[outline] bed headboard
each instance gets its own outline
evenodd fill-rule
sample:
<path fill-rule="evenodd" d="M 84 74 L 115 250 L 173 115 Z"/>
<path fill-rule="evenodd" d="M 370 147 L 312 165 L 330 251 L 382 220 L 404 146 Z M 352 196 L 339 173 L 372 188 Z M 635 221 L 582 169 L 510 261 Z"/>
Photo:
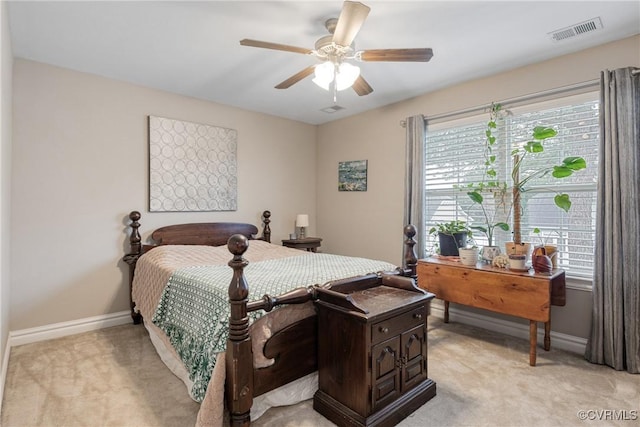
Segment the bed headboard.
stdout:
<path fill-rule="evenodd" d="M 225 245 L 230 237 L 235 234 L 241 234 L 250 239 L 264 240 L 270 243 L 271 232 L 269 227 L 271 212 L 267 210 L 262 213 L 263 229 L 262 236 L 256 237 L 259 230 L 255 225 L 246 223 L 221 222 L 211 223 L 196 223 L 169 225 L 157 229 L 151 234 L 152 244 L 143 246 L 139 232 L 141 213 L 133 210 L 129 215 L 131 222 L 130 244 L 132 253 L 141 253 L 155 246 L 162 245 L 201 245 L 218 246 Z"/>
<path fill-rule="evenodd" d="M 230 237 L 235 234 L 241 234 L 250 239 L 254 239 L 258 232 L 258 228 L 252 224 L 240 223 L 191 223 L 166 226 L 155 230 L 151 235 L 152 240 L 158 245 L 199 245 L 220 246 L 225 245 Z"/>
<path fill-rule="evenodd" d="M 235 234 L 241 234 L 248 239 L 270 241 L 271 236 L 270 223 L 271 212 L 267 210 L 262 213 L 263 228 L 261 237 L 256 237 L 259 230 L 255 225 L 246 223 L 221 222 L 217 223 L 195 223 L 171 225 L 156 229 L 151 235 L 152 244 L 143 244 L 139 231 L 141 214 L 137 211 L 132 211 L 129 215 L 131 231 L 129 238 L 130 246 L 130 252 L 125 255 L 123 259 L 129 266 L 129 286 L 131 290 L 136 263 L 139 257 L 144 253 L 160 245 L 178 244 L 183 245 L 201 245 L 218 246 L 225 245 L 231 236 Z M 134 302 L 130 300 L 133 322 L 138 324 L 141 319 L 139 314 L 135 310 Z"/>

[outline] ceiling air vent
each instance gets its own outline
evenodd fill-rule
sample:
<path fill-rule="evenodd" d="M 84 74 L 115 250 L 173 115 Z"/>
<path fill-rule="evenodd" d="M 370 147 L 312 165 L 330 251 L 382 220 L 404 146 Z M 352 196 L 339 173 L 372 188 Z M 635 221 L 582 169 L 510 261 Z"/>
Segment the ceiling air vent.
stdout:
<path fill-rule="evenodd" d="M 603 27 L 600 17 L 596 17 L 587 21 L 582 22 L 571 26 L 566 28 L 561 29 L 548 33 L 552 40 L 557 42 L 561 41 L 595 31 L 602 29 Z"/>
<path fill-rule="evenodd" d="M 331 114 L 344 109 L 346 108 L 338 105 L 334 105 L 332 106 L 321 109 L 323 112 Z"/>

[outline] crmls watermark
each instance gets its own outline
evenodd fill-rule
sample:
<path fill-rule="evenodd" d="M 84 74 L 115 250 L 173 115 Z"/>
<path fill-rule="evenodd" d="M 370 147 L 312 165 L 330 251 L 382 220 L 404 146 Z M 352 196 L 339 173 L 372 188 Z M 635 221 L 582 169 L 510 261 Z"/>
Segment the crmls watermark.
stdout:
<path fill-rule="evenodd" d="M 639 410 L 622 410 L 600 409 L 595 410 L 579 410 L 577 413 L 577 417 L 581 420 L 604 421 L 634 421 L 639 419 Z"/>

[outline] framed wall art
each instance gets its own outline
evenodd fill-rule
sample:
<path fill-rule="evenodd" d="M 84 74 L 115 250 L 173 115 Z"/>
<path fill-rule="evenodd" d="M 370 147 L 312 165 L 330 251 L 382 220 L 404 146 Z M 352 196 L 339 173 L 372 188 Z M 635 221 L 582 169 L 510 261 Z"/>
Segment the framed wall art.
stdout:
<path fill-rule="evenodd" d="M 358 160 L 356 161 L 349 161 L 339 162 L 338 171 L 338 191 L 367 191 L 367 160 Z"/>
<path fill-rule="evenodd" d="M 149 116 L 149 212 L 235 211 L 237 207 L 237 130 L 153 116 Z"/>

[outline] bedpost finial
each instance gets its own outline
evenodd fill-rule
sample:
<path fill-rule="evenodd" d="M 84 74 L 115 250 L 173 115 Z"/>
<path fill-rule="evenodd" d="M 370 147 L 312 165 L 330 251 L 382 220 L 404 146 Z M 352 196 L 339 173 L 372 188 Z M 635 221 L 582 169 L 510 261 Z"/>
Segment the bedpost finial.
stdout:
<path fill-rule="evenodd" d="M 141 238 L 139 232 L 140 223 L 138 221 L 141 217 L 140 212 L 136 211 L 132 211 L 129 215 L 129 219 L 133 222 L 130 223 L 131 233 L 129 237 L 130 246 L 132 254 L 138 254 L 138 256 L 142 254 Z"/>
<path fill-rule="evenodd" d="M 269 210 L 265 210 L 262 215 L 263 219 L 263 223 L 264 225 L 262 239 L 266 241 L 267 242 L 271 243 L 271 232 L 270 227 L 269 225 L 271 221 L 270 219 L 271 213 Z"/>
<path fill-rule="evenodd" d="M 417 231 L 415 226 L 412 224 L 408 224 L 410 225 L 405 226 L 404 231 L 405 236 L 412 238 L 416 235 Z"/>
<path fill-rule="evenodd" d="M 409 276 L 413 278 L 417 281 L 417 258 L 414 247 L 416 244 L 414 237 L 417 233 L 416 227 L 412 224 L 409 224 L 404 227 L 404 233 L 406 237 L 404 244 L 404 263 L 403 268 Z"/>
<path fill-rule="evenodd" d="M 228 249 L 235 257 L 242 256 L 247 250 L 249 245 L 248 240 L 244 235 L 238 234 L 233 234 L 228 240 L 227 245 Z"/>

